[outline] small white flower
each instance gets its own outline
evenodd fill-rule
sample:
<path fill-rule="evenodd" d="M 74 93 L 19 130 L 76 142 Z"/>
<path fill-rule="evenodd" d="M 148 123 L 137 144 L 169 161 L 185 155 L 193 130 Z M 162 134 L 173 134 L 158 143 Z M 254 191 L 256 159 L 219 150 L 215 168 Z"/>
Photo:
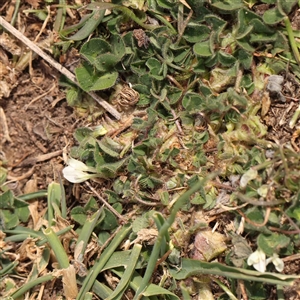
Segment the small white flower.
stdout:
<path fill-rule="evenodd" d="M 278 272 L 282 272 L 284 268 L 284 262 L 279 258 L 278 254 L 274 253 L 273 256 L 267 259 L 266 264 L 270 263 L 271 262 L 273 263 L 275 267 Z"/>
<path fill-rule="evenodd" d="M 62 170 L 64 178 L 73 183 L 79 183 L 83 182 L 87 180 L 98 176 L 99 175 L 95 174 L 97 172 L 95 168 L 86 166 L 84 163 L 78 160 L 71 158 L 69 158 L 67 162 L 68 164 L 69 165 Z M 90 173 L 86 173 L 88 172 L 92 172 L 92 174 Z"/>
<path fill-rule="evenodd" d="M 83 162 L 80 161 L 73 158 L 69 158 L 67 162 L 68 166 L 72 167 L 73 169 L 83 171 L 87 171 L 94 172 L 95 170 L 94 168 L 86 166 Z"/>
<path fill-rule="evenodd" d="M 250 266 L 253 265 L 253 266 L 257 271 L 261 272 L 265 272 L 266 268 L 266 256 L 264 252 L 260 249 L 258 249 L 250 255 L 247 260 L 247 264 Z"/>
<path fill-rule="evenodd" d="M 282 271 L 284 267 L 284 263 L 275 252 L 273 256 L 267 259 L 265 254 L 262 250 L 258 248 L 256 251 L 251 254 L 248 258 L 247 263 L 249 266 L 253 265 L 253 266 L 256 270 L 260 272 L 264 272 L 266 271 L 266 267 L 269 263 L 273 263 L 277 271 L 280 272 Z"/>

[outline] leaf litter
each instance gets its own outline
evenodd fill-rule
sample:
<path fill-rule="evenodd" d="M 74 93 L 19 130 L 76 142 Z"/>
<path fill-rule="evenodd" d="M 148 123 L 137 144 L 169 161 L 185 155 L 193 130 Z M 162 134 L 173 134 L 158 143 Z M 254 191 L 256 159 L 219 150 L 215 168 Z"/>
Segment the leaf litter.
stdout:
<path fill-rule="evenodd" d="M 1 156 L 1 268 L 3 296 L 20 297 L 25 289 L 33 295 L 41 284 L 51 299 L 57 295 L 80 299 L 92 288 L 94 297 L 105 298 L 126 296 L 135 300 L 142 294 L 150 299 L 160 294 L 164 298 L 178 299 L 185 295 L 193 299 L 202 293 L 222 299 L 237 297 L 271 299 L 283 292 L 277 285 L 291 284 L 297 277 L 289 264 L 279 273 L 263 259 L 265 273 L 255 272 L 248 261 L 258 251 L 278 265 L 297 254 L 299 233 L 299 131 L 298 127 L 299 69 L 297 62 L 297 50 L 292 43 L 295 32 L 291 32 L 286 15 L 295 20 L 297 1 L 283 2 L 274 1 L 273 9 L 262 7 L 259 0 L 250 5 L 241 1 L 211 2 L 158 0 L 154 1 L 115 1 L 105 4 L 99 2 L 86 6 L 88 12 L 81 21 L 67 17 L 60 41 L 52 46 L 64 56 L 73 47 L 69 40 L 75 39 L 82 58 L 74 70 L 81 89 L 64 79 L 60 83 L 66 90 L 66 103 L 57 87 L 24 111 L 32 99 L 43 93 L 38 83 L 50 82 L 48 74 L 31 77 L 25 72 L 18 74 L 17 93 L 3 93 L 1 101 L 6 117 L 1 119 L 1 127 L 9 130 L 1 133 L 12 138 L 2 143 Z M 64 162 L 60 157 L 32 160 L 29 165 L 35 165 L 36 187 L 26 191 L 24 178 L 16 188 L 8 180 L 16 173 L 22 174 L 26 169 L 18 167 L 34 147 L 42 153 L 61 150 L 69 143 L 68 156 L 84 165 L 84 180 L 91 177 L 90 183 L 72 186 L 60 177 Z M 116 121 L 82 92 L 96 91 L 123 115 L 122 121 Z M 57 271 L 69 269 L 73 261 L 77 272 L 78 294 L 73 296 L 64 284 L 68 275 Z M 209 283 L 202 291 L 188 290 L 188 279 L 196 286 L 202 280 Z M 12 67 L 10 50 L 5 48 L 0 51 Z M 284 290 L 286 297 L 297 297 L 297 288 Z M 23 78 L 34 85 L 29 95 Z M 41 15 L 32 13 L 37 25 L 41 26 Z M 30 130 L 37 123 L 42 124 L 39 132 Z M 44 4 L 37 1 L 35 5 L 44 9 Z M 39 67 L 40 60 L 34 60 L 34 67 Z M 73 175 L 82 176 L 74 168 Z M 33 209 L 39 212 L 38 216 L 32 213 Z M 93 39 L 85 40 L 92 33 Z M 99 19 L 92 18 L 96 12 Z"/>

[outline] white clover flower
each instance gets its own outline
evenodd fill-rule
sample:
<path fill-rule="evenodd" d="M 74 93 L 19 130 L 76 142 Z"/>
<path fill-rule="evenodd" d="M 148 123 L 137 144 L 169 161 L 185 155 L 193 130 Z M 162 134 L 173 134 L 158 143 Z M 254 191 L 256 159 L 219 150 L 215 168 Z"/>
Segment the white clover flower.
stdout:
<path fill-rule="evenodd" d="M 269 263 L 273 263 L 277 271 L 280 272 L 282 271 L 284 267 L 284 263 L 275 252 L 271 258 L 266 259 L 266 255 L 262 250 L 258 248 L 256 251 L 251 254 L 248 258 L 247 263 L 249 266 L 253 265 L 253 266 L 256 270 L 260 272 L 264 272 L 266 271 L 266 267 Z"/>
<path fill-rule="evenodd" d="M 261 272 L 265 272 L 266 268 L 266 256 L 264 252 L 260 249 L 258 249 L 250 255 L 247 260 L 247 264 L 250 266 L 253 265 L 253 266 L 257 271 Z"/>
<path fill-rule="evenodd" d="M 70 157 L 67 161 L 68 166 L 63 169 L 63 174 L 64 178 L 73 183 L 80 183 L 92 178 L 99 176 L 98 174 L 94 174 L 97 172 L 95 168 L 86 166 L 84 163 L 78 160 L 71 158 Z M 87 172 L 91 172 L 92 173 L 87 173 Z"/>
<path fill-rule="evenodd" d="M 267 259 L 266 264 L 270 263 L 271 262 L 273 263 L 275 267 L 278 272 L 282 272 L 284 268 L 284 262 L 279 258 L 278 254 L 274 253 L 273 256 Z"/>

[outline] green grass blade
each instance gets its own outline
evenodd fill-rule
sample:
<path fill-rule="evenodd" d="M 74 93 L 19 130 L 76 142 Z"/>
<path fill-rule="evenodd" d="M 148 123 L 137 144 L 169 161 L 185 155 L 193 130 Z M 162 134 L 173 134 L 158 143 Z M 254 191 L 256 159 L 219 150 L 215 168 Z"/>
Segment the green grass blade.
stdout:
<path fill-rule="evenodd" d="M 14 262 L 13 262 L 7 265 L 2 269 L 0 271 L 0 275 L 1 277 L 6 275 L 10 273 L 19 263 L 20 262 L 16 261 Z"/>
<path fill-rule="evenodd" d="M 47 199 L 48 203 L 48 222 L 49 226 L 53 225 L 54 224 L 55 214 L 56 211 L 56 214 L 61 216 L 60 206 L 61 200 L 62 191 L 60 185 L 57 183 L 53 182 L 49 184 L 48 189 L 48 195 Z"/>
<path fill-rule="evenodd" d="M 103 252 L 100 258 L 95 264 L 86 277 L 76 299 L 81 300 L 87 292 L 89 292 L 93 285 L 98 275 L 102 270 L 106 263 L 119 245 L 123 240 L 129 233 L 131 230 L 131 226 L 129 225 L 124 225 L 121 229 L 116 235 L 112 241 L 109 245 Z"/>
<path fill-rule="evenodd" d="M 44 233 L 53 251 L 60 266 L 60 268 L 65 269 L 67 269 L 69 266 L 69 261 L 68 256 L 65 251 L 59 239 L 55 233 L 52 229 L 53 228 L 48 228 L 44 230 Z"/>
<path fill-rule="evenodd" d="M 115 290 L 106 300 L 114 300 L 121 299 L 123 295 L 123 293 L 129 284 L 130 282 L 135 269 L 135 267 L 138 261 L 142 246 L 139 244 L 135 244 L 131 252 L 129 263 L 126 268 L 124 274 L 123 274 L 119 283 Z"/>
<path fill-rule="evenodd" d="M 89 19 L 88 19 L 80 30 L 72 36 L 66 39 L 70 40 L 79 41 L 80 41 L 86 38 L 91 34 L 93 33 L 93 32 L 98 26 L 101 22 L 104 16 L 105 10 L 102 10 L 96 9 L 91 15 Z"/>
<path fill-rule="evenodd" d="M 23 200 L 24 201 L 25 201 L 34 199 L 43 197 L 47 197 L 48 193 L 48 191 L 46 190 L 41 190 L 36 192 L 25 194 L 26 195 L 21 195 L 16 198 Z"/>
<path fill-rule="evenodd" d="M 40 284 L 45 282 L 50 281 L 55 278 L 55 276 L 51 274 L 50 274 L 43 276 L 29 282 L 23 285 L 22 287 L 18 289 L 12 294 L 9 296 L 13 299 L 17 299 L 24 295 L 26 292 L 32 288 L 33 288 Z"/>
<path fill-rule="evenodd" d="M 177 201 L 172 208 L 171 213 L 169 217 L 161 228 L 158 235 L 157 239 L 152 251 L 148 264 L 145 274 L 141 283 L 135 295 L 134 300 L 140 299 L 143 293 L 147 287 L 149 283 L 153 273 L 157 260 L 159 256 L 162 242 L 167 233 L 169 228 L 175 220 L 176 214 L 183 204 L 186 203 L 191 195 L 198 190 L 203 186 L 203 181 L 199 181 L 192 186 L 192 187 L 179 197 Z"/>
<path fill-rule="evenodd" d="M 77 259 L 81 260 L 80 257 L 81 256 L 82 258 L 91 235 L 103 210 L 101 207 L 91 218 L 89 218 L 87 219 L 82 229 L 77 241 L 75 248 L 75 253 L 79 252 L 77 257 L 74 258 Z"/>
<path fill-rule="evenodd" d="M 214 279 L 215 282 L 223 289 L 230 299 L 231 300 L 238 300 L 228 288 L 228 287 L 225 286 L 220 280 Z"/>
<path fill-rule="evenodd" d="M 285 16 L 284 19 L 285 24 L 288 35 L 289 40 L 292 51 L 294 55 L 296 62 L 297 60 L 298 65 L 300 65 L 300 56 L 296 43 L 292 28 L 290 21 L 288 16 Z"/>
<path fill-rule="evenodd" d="M 211 263 L 198 260 L 183 258 L 182 261 L 182 265 L 180 270 L 170 269 L 170 272 L 173 278 L 177 280 L 181 280 L 197 274 L 203 274 L 224 276 L 230 278 L 251 281 L 261 282 L 271 284 L 288 285 L 292 285 L 295 280 L 300 278 L 300 276 L 294 275 L 287 275 L 267 272 L 263 273 L 257 271 L 227 266 L 219 263 Z"/>

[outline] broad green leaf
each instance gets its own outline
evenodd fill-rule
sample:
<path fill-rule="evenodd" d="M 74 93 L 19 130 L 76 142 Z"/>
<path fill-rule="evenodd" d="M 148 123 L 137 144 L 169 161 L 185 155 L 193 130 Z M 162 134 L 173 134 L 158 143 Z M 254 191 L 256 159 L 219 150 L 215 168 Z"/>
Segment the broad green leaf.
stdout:
<path fill-rule="evenodd" d="M 90 65 L 86 62 L 83 62 L 81 66 L 77 68 L 76 69 L 75 74 L 76 72 L 76 77 L 79 83 L 81 88 L 85 91 L 94 91 L 107 89 L 113 86 L 115 83 L 118 77 L 118 73 L 116 72 L 112 72 L 106 73 L 104 74 L 97 71 Z"/>
<path fill-rule="evenodd" d="M 118 221 L 115 215 L 109 210 L 105 208 L 104 211 L 104 218 L 102 220 L 101 225 L 100 223 L 101 230 L 111 230 L 115 229 L 118 225 Z M 115 209 L 115 204 L 114 207 Z"/>
<path fill-rule="evenodd" d="M 179 51 L 174 50 L 174 60 L 173 58 L 174 63 L 183 64 L 190 56 L 191 50 L 189 46 L 188 48 L 177 50 Z"/>
<path fill-rule="evenodd" d="M 238 40 L 246 39 L 244 38 L 247 37 L 252 31 L 254 27 L 255 26 L 248 24 L 250 25 L 246 25 L 246 28 L 243 30 L 240 29 L 239 33 L 237 34 L 235 38 Z"/>
<path fill-rule="evenodd" d="M 14 205 L 14 196 L 11 190 L 9 190 L 0 195 L 0 205 L 1 209 L 12 209 L 14 208 L 13 203 Z"/>
<path fill-rule="evenodd" d="M 81 47 L 80 54 L 84 57 L 92 64 L 94 64 L 97 58 L 100 54 L 104 54 L 109 52 L 111 51 L 111 47 L 109 43 L 102 39 L 98 38 L 93 38 L 95 39 L 92 39 L 86 43 Z"/>
<path fill-rule="evenodd" d="M 81 225 L 84 225 L 87 219 L 86 211 L 85 211 L 83 207 L 77 207 L 79 206 L 75 207 L 71 210 L 71 218 L 75 221 Z"/>
<path fill-rule="evenodd" d="M 77 88 L 69 88 L 66 93 L 66 98 L 69 106 L 73 107 L 75 106 L 79 106 L 82 98 L 81 99 L 81 94 L 79 89 Z"/>
<path fill-rule="evenodd" d="M 294 206 L 296 207 L 290 207 L 287 212 L 289 216 L 297 220 L 300 220 L 300 207 L 298 206 Z"/>
<path fill-rule="evenodd" d="M 31 214 L 28 206 L 26 206 L 24 207 L 16 208 L 15 212 L 18 216 L 19 220 L 24 223 L 27 222 Z"/>
<path fill-rule="evenodd" d="M 105 141 L 106 140 L 100 140 L 102 141 L 98 141 L 98 144 L 101 150 L 105 153 L 112 157 L 119 157 L 119 152 L 116 152 L 115 149 L 111 149 L 113 148 L 106 144 Z"/>
<path fill-rule="evenodd" d="M 248 52 L 243 49 L 240 49 L 237 56 L 239 61 L 245 69 L 250 69 L 250 68 L 252 64 L 252 54 Z"/>
<path fill-rule="evenodd" d="M 249 38 L 247 36 L 246 38 L 240 39 L 236 41 L 239 46 L 244 50 L 248 52 L 254 52 L 255 50 L 255 48 L 251 46 L 249 42 Z"/>
<path fill-rule="evenodd" d="M 93 131 L 90 128 L 86 127 L 80 127 L 82 128 L 77 128 L 74 134 L 75 139 L 80 143 L 91 136 L 92 136 Z"/>
<path fill-rule="evenodd" d="M 112 53 L 115 54 L 120 60 L 125 54 L 129 54 L 125 52 L 127 51 L 126 50 L 125 45 L 123 39 L 120 35 L 112 35 L 110 41 L 110 47 L 111 45 Z"/>
<path fill-rule="evenodd" d="M 115 55 L 111 53 L 106 53 L 104 54 L 98 55 L 93 64 L 97 69 L 98 71 L 103 72 L 109 72 L 113 70 L 115 65 L 120 61 L 120 57 Z"/>
<path fill-rule="evenodd" d="M 227 23 L 227 22 L 223 20 L 223 19 L 218 16 L 213 14 L 208 14 L 210 15 L 206 15 L 205 18 L 206 21 L 212 29 L 214 31 L 218 32 L 218 35 L 224 29 Z"/>
<path fill-rule="evenodd" d="M 213 3 L 212 6 L 221 10 L 228 11 L 228 12 L 237 10 L 238 9 L 244 7 L 245 4 L 240 0 L 228 0 L 224 1 L 221 1 Z"/>
<path fill-rule="evenodd" d="M 269 35 L 274 35 L 275 33 L 274 29 L 273 29 L 269 26 L 265 24 L 264 23 L 260 18 L 256 18 L 250 21 L 251 26 L 252 24 L 254 29 L 253 32 L 255 32 L 257 34 L 261 34 L 266 36 L 267 37 Z"/>
<path fill-rule="evenodd" d="M 187 42 L 194 43 L 203 41 L 208 39 L 210 35 L 211 31 L 207 26 L 195 23 L 189 23 L 184 32 L 183 36 Z"/>
<path fill-rule="evenodd" d="M 96 166 L 98 172 L 103 174 L 106 178 L 106 176 L 109 178 L 113 178 L 117 175 L 117 171 L 124 165 L 127 160 L 127 158 L 125 158 L 123 159 L 115 162 L 100 164 Z"/>
<path fill-rule="evenodd" d="M 201 42 L 194 44 L 193 49 L 194 53 L 199 56 L 204 57 L 210 57 L 213 53 L 211 49 L 211 45 L 209 40 Z"/>
<path fill-rule="evenodd" d="M 252 207 L 246 210 L 245 209 L 245 213 L 250 220 L 254 223 L 261 224 L 264 222 L 264 210 L 261 209 L 257 207 Z M 258 227 L 249 223 L 245 224 L 245 229 L 247 229 L 247 231 L 253 231 L 260 232 L 266 234 L 270 234 L 271 232 L 266 226 L 262 226 Z"/>
<path fill-rule="evenodd" d="M 224 52 L 220 50 L 218 53 L 218 61 L 223 65 L 226 67 L 227 65 L 227 67 L 231 66 L 236 62 L 236 58 L 230 54 Z"/>
<path fill-rule="evenodd" d="M 281 13 L 277 7 L 273 8 L 266 10 L 263 16 L 263 19 L 266 24 L 268 24 L 273 25 L 278 23 L 282 21 L 285 16 L 285 15 Z"/>
<path fill-rule="evenodd" d="M 149 213 L 147 213 L 143 215 L 139 217 L 138 217 L 133 221 L 132 225 L 132 229 L 134 233 L 136 233 L 142 229 L 147 228 L 149 225 L 150 224 Z"/>
<path fill-rule="evenodd" d="M 287 1 L 278 1 L 278 5 L 280 9 L 281 10 L 286 14 L 290 14 L 293 8 L 296 4 L 296 3 L 300 3 L 296 0 L 291 0 Z"/>
<path fill-rule="evenodd" d="M 203 98 L 201 96 L 194 93 L 189 93 L 185 95 L 182 101 L 182 104 L 185 109 L 191 113 L 193 112 L 200 111 L 203 106 L 203 105 L 205 102 Z"/>
<path fill-rule="evenodd" d="M 3 229 L 11 229 L 15 227 L 19 224 L 19 220 L 18 215 L 13 212 L 10 211 L 5 209 L 2 209 L 0 213 L 1 221 L 1 227 L 3 227 Z"/>
<path fill-rule="evenodd" d="M 267 256 L 271 256 L 275 253 L 279 253 L 281 249 L 285 248 L 290 244 L 291 240 L 290 238 L 283 234 L 275 233 L 273 233 L 269 235 L 265 234 L 259 234 L 258 238 L 257 239 L 257 244 L 259 248 L 263 250 L 266 254 Z"/>
<path fill-rule="evenodd" d="M 161 67 L 161 62 L 158 60 L 154 58 L 151 58 L 147 60 L 146 65 L 150 70 L 156 69 L 160 69 Z"/>

